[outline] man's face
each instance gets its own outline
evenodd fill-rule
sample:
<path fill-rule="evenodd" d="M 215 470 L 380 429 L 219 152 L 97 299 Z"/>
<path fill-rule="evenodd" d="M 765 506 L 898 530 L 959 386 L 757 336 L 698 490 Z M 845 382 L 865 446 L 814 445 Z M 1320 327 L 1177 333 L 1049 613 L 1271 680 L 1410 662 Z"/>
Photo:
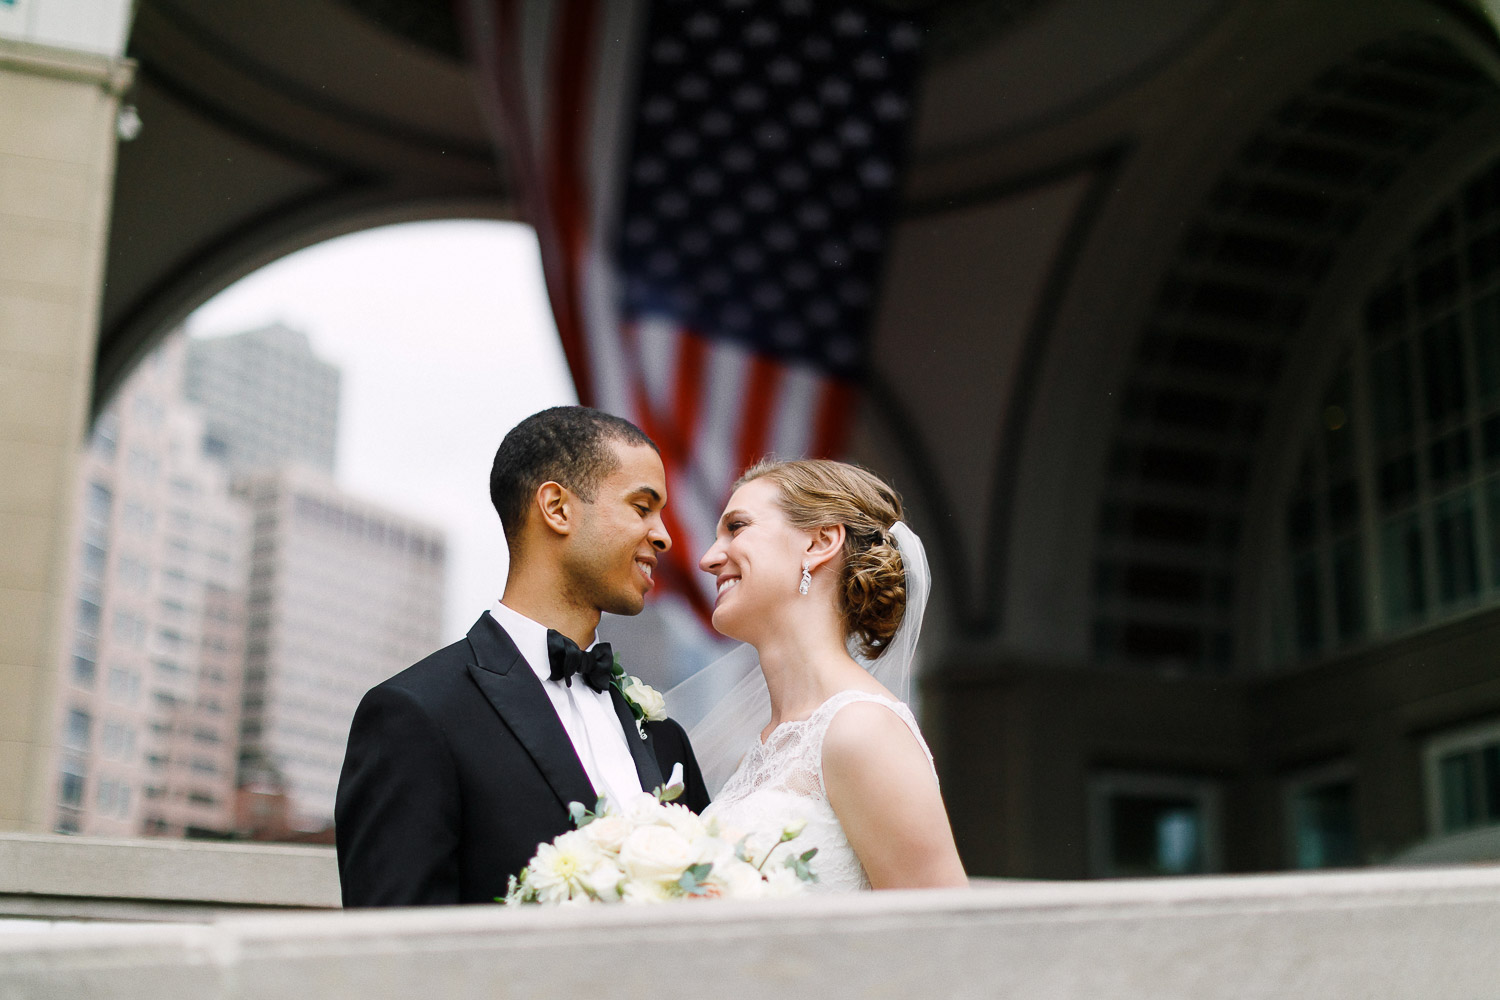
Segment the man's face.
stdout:
<path fill-rule="evenodd" d="M 652 588 L 659 555 L 670 547 L 671 540 L 661 518 L 667 497 L 665 470 L 658 453 L 650 447 L 617 441 L 610 445 L 619 467 L 599 483 L 593 503 L 578 502 L 578 526 L 566 550 L 569 585 L 578 601 L 611 614 L 636 615 L 643 609 L 645 596 Z"/>

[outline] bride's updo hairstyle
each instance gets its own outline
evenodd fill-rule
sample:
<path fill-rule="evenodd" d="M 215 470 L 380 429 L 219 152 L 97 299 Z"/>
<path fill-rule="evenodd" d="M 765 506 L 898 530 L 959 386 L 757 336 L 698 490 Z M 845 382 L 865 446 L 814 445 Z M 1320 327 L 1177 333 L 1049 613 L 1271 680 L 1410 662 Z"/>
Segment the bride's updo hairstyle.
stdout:
<path fill-rule="evenodd" d="M 902 517 L 902 502 L 897 492 L 877 476 L 861 467 L 831 460 L 811 459 L 781 461 L 767 458 L 756 464 L 735 484 L 735 488 L 757 479 L 768 479 L 780 486 L 779 506 L 793 526 L 806 531 L 837 524 L 845 527 L 838 593 L 840 609 L 849 635 L 856 637 L 861 654 L 872 660 L 882 653 L 902 622 L 907 600 L 903 562 L 888 529 Z"/>

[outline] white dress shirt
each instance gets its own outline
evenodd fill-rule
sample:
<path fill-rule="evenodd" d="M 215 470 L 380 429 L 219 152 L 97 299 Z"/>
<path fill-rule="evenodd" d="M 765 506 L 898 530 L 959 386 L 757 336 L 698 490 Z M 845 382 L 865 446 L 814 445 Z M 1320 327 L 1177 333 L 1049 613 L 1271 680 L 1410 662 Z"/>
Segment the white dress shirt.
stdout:
<path fill-rule="evenodd" d="M 571 685 L 549 679 L 551 672 L 547 644 L 547 628 L 497 601 L 491 608 L 492 615 L 509 636 L 544 688 L 596 793 L 608 796 L 612 802 L 622 804 L 642 789 L 626 737 L 609 691 L 596 692 L 579 678 Z M 583 803 L 591 810 L 595 803 Z"/>

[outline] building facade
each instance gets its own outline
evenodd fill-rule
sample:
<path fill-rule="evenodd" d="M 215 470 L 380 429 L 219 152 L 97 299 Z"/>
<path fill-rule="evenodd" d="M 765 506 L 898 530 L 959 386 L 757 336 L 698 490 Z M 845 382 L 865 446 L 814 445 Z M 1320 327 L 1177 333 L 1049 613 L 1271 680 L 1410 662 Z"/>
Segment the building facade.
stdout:
<path fill-rule="evenodd" d="M 290 466 L 246 478 L 237 488 L 252 510 L 253 525 L 242 729 L 241 771 L 247 782 L 279 788 L 287 795 L 288 824 L 312 832 L 331 825 L 336 788 L 354 709 L 366 690 L 441 646 L 442 604 L 446 546 L 441 530 L 348 495 L 320 471 Z"/>
<path fill-rule="evenodd" d="M 243 504 L 230 497 L 225 467 L 202 454 L 203 421 L 180 400 L 184 338 L 169 339 L 133 373 L 96 424 L 78 481 L 78 532 L 71 558 L 72 601 L 67 610 L 66 641 L 58 671 L 57 758 L 52 828 L 60 832 L 102 835 L 223 836 L 233 828 L 250 522 Z"/>
<path fill-rule="evenodd" d="M 315 354 L 305 333 L 275 322 L 265 327 L 222 337 L 192 340 L 188 345 L 184 382 L 185 397 L 202 408 L 206 420 L 205 453 L 220 458 L 237 472 L 265 469 L 296 461 L 332 475 L 335 467 L 341 376 L 338 368 Z"/>

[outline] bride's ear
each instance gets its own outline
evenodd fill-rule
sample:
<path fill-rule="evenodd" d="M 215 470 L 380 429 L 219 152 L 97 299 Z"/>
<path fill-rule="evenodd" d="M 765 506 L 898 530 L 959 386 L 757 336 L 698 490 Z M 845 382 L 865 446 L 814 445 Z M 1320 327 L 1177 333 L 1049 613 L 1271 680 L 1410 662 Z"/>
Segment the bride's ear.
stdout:
<path fill-rule="evenodd" d="M 810 570 L 814 571 L 835 557 L 842 549 L 845 538 L 845 528 L 841 523 L 822 527 L 812 530 L 804 557 Z"/>

